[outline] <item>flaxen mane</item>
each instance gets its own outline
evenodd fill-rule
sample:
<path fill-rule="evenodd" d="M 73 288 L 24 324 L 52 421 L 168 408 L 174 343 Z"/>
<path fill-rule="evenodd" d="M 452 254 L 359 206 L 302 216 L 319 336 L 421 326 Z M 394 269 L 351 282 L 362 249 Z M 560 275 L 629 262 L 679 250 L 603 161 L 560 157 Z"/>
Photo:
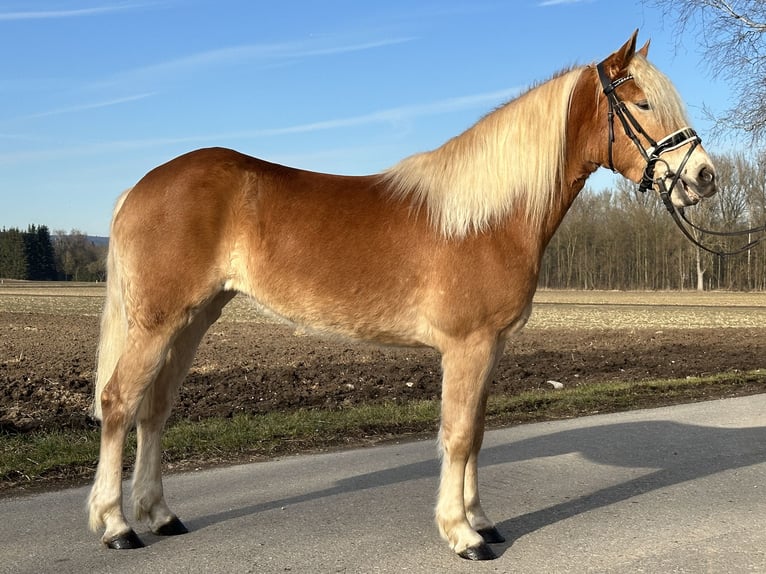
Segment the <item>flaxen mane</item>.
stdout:
<path fill-rule="evenodd" d="M 577 68 L 563 73 L 546 83 L 535 87 L 486 116 L 465 132 L 432 151 L 410 156 L 385 172 L 384 176 L 391 186 L 393 195 L 398 198 L 411 200 L 416 207 L 425 207 L 433 224 L 447 237 L 461 237 L 473 231 L 481 231 L 519 207 L 525 210 L 525 216 L 537 223 L 547 212 L 560 184 L 564 160 L 567 118 L 571 94 L 584 68 Z"/>

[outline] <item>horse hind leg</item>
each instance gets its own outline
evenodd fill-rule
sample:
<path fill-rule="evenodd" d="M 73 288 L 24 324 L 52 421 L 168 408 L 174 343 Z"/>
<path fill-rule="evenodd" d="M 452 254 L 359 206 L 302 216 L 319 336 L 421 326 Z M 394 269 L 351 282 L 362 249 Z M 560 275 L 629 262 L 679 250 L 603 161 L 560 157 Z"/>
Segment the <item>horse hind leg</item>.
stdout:
<path fill-rule="evenodd" d="M 164 331 L 150 332 L 136 328 L 129 333 L 122 351 L 109 380 L 98 397 L 101 407 L 102 424 L 99 460 L 94 483 L 88 500 L 89 512 L 89 523 L 92 530 L 105 526 L 102 541 L 111 548 L 134 548 L 144 546 L 125 520 L 122 507 L 122 466 L 124 446 L 127 434 L 132 425 L 141 402 L 147 390 L 153 383 L 166 357 L 173 332 Z"/>
<path fill-rule="evenodd" d="M 137 452 L 132 484 L 132 496 L 135 519 L 148 521 L 150 528 L 155 534 L 166 536 L 183 534 L 188 531 L 184 525 L 170 509 L 165 501 L 161 472 L 162 458 L 161 437 L 164 426 L 169 416 L 179 388 L 191 365 L 200 342 L 207 330 L 219 317 L 222 309 L 235 294 L 231 292 L 222 292 L 207 305 L 176 337 L 155 382 L 147 392 L 137 414 Z"/>
<path fill-rule="evenodd" d="M 488 388 L 502 345 L 492 336 L 477 336 L 469 340 L 455 342 L 442 351 L 443 384 L 442 393 L 442 417 L 440 435 L 442 454 L 442 473 L 435 518 L 441 534 L 460 557 L 473 560 L 494 559 L 495 555 L 487 543 L 498 542 L 501 537 L 484 513 L 479 502 L 477 470 L 478 453 L 483 439 L 484 418 Z"/>

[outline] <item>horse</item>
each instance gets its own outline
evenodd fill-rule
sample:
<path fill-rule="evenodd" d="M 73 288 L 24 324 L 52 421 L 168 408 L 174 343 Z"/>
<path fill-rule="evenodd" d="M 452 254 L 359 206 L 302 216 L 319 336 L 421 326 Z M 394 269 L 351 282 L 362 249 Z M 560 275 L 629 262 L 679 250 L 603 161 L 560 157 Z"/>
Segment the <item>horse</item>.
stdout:
<path fill-rule="evenodd" d="M 494 559 L 492 545 L 504 539 L 480 505 L 477 464 L 484 433 L 488 388 L 507 339 L 529 319 L 544 249 L 591 173 L 603 166 L 657 189 L 663 187 L 676 207 L 691 206 L 716 192 L 715 168 L 688 122 L 681 99 L 669 79 L 647 60 L 649 43 L 636 50 L 637 29 L 626 43 L 600 63 L 566 68 L 481 118 L 476 124 L 434 150 L 411 155 L 378 175 L 342 176 L 290 168 L 219 147 L 192 151 L 155 168 L 118 198 L 111 221 L 106 294 L 97 357 L 94 416 L 101 421 L 100 456 L 88 502 L 90 529 L 105 528 L 101 540 L 108 548 L 127 549 L 144 545 L 124 517 L 121 482 L 123 447 L 129 430 L 136 424 L 137 449 L 131 489 L 135 516 L 158 535 L 177 535 L 188 531 L 164 500 L 161 472 L 161 435 L 177 392 L 205 332 L 236 293 L 244 293 L 272 314 L 309 329 L 387 345 L 431 347 L 440 353 L 442 377 L 440 431 L 441 474 L 434 515 L 439 532 L 456 554 L 468 560 Z"/>

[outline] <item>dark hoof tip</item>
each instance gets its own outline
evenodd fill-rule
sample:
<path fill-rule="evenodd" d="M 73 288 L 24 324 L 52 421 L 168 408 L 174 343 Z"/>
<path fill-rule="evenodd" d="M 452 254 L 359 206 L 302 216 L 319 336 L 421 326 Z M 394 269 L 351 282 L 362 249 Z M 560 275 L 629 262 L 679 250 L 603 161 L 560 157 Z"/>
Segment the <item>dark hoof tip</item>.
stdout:
<path fill-rule="evenodd" d="M 486 543 L 491 544 L 502 543 L 506 541 L 505 537 L 493 526 L 493 527 L 477 530 L 478 534 L 483 538 Z"/>
<path fill-rule="evenodd" d="M 125 533 L 117 536 L 105 542 L 106 546 L 111 549 L 121 550 L 143 548 L 145 545 L 132 529 Z"/>
<path fill-rule="evenodd" d="M 463 559 L 475 561 L 492 560 L 496 558 L 495 554 L 487 544 L 483 543 L 476 546 L 467 548 L 458 554 Z"/>
<path fill-rule="evenodd" d="M 159 527 L 155 530 L 153 530 L 154 533 L 161 536 L 173 536 L 178 535 L 185 534 L 189 532 L 183 523 L 176 517 L 169 522 Z"/>

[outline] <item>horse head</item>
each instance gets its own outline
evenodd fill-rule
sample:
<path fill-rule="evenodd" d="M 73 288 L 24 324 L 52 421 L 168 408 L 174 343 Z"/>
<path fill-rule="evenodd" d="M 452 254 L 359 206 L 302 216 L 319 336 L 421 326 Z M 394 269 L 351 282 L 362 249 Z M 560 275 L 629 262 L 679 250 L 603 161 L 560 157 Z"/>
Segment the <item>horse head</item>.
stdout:
<path fill-rule="evenodd" d="M 637 30 L 624 45 L 596 66 L 604 96 L 599 101 L 599 117 L 606 116 L 605 129 L 609 130 L 605 165 L 640 185 L 641 192 L 653 186 L 661 195 L 666 203 L 679 208 L 697 204 L 701 199 L 712 196 L 716 191 L 716 175 L 714 166 L 695 131 L 689 127 L 682 101 L 670 80 L 647 60 L 649 42 L 636 51 Z"/>

